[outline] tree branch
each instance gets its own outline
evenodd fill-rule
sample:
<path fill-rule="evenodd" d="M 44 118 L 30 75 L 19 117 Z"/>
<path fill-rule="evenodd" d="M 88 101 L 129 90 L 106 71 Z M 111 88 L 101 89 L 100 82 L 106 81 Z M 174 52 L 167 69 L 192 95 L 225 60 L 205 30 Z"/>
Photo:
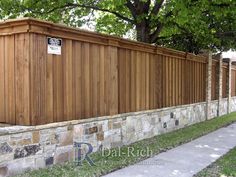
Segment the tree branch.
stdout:
<path fill-rule="evenodd" d="M 158 39 L 158 37 L 160 33 L 164 26 L 164 25 L 160 23 L 154 32 L 150 35 L 151 43 L 155 43 Z"/>
<path fill-rule="evenodd" d="M 125 5 L 127 6 L 131 13 L 134 19 L 136 20 L 137 16 L 137 14 L 136 10 L 134 6 L 131 2 L 130 0 L 126 0 L 127 3 Z"/>
<path fill-rule="evenodd" d="M 226 31 L 224 32 L 218 32 L 214 35 L 217 37 L 221 38 L 226 37 L 230 37 L 231 38 L 235 36 L 236 36 L 236 31 Z"/>
<path fill-rule="evenodd" d="M 150 35 L 151 37 L 151 42 L 154 43 L 158 40 L 158 37 L 160 33 L 164 26 L 164 24 L 160 22 L 159 23 L 157 22 L 158 25 L 157 26 L 156 30 Z M 169 12 L 164 16 L 167 18 L 171 16 L 172 14 L 173 16 L 173 12 L 171 11 Z"/>
<path fill-rule="evenodd" d="M 134 22 L 135 21 L 131 19 L 122 15 L 119 13 L 118 12 L 103 8 L 99 7 L 95 5 L 78 4 L 69 3 L 66 4 L 62 6 L 56 7 L 46 12 L 47 13 L 51 13 L 56 10 L 60 9 L 69 8 L 74 8 L 79 7 L 84 8 L 91 9 L 103 12 L 107 12 L 113 14 L 119 18 L 120 18 L 124 20 L 133 24 Z"/>
<path fill-rule="evenodd" d="M 147 1 L 144 5 L 144 10 L 146 14 L 148 13 L 150 8 L 151 0 L 147 0 Z"/>
<path fill-rule="evenodd" d="M 158 14 L 164 2 L 164 0 L 160 0 L 160 3 L 159 0 L 156 0 L 155 3 L 155 4 L 151 12 L 151 14 L 156 15 Z"/>

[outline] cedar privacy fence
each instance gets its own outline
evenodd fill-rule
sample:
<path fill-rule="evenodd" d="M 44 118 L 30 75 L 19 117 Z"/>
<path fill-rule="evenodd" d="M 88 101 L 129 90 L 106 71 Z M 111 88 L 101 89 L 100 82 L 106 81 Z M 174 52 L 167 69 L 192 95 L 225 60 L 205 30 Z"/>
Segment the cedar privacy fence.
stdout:
<path fill-rule="evenodd" d="M 28 18 L 24 19 L 7 21 L 0 24 L 0 122 L 4 123 L 22 125 L 36 125 L 71 120 L 140 111 L 207 101 L 207 98 L 218 99 L 221 95 L 226 98 L 229 94 L 227 90 L 230 62 L 222 64 L 221 59 L 212 61 L 212 82 L 209 81 L 208 73 L 211 56 L 197 56 L 187 53 L 140 43 L 109 36 L 75 29 L 47 22 Z M 236 96 L 236 67 L 232 67 L 232 95 Z M 222 93 L 217 93 L 219 82 L 222 82 Z M 212 89 L 210 97 L 207 89 L 210 82 Z M 222 77 L 218 74 L 221 69 Z M 48 37 L 58 38 L 53 39 Z"/>

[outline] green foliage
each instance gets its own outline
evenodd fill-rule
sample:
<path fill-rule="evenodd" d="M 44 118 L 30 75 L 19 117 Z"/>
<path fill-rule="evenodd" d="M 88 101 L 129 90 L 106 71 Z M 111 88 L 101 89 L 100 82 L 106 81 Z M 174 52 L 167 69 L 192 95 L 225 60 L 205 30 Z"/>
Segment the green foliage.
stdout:
<path fill-rule="evenodd" d="M 64 23 L 71 26 L 79 27 L 87 23 L 95 24 L 96 31 L 119 36 L 127 36 L 131 38 L 137 36 L 137 40 L 150 43 L 156 43 L 160 45 L 190 52 L 199 53 L 201 49 L 211 49 L 217 51 L 224 51 L 231 48 L 236 50 L 236 10 L 236 0 L 182 0 L 132 0 L 0 0 L 0 19 L 4 19 L 20 17 L 34 17 L 51 21 L 56 22 Z M 141 24 L 145 24 L 146 32 L 141 33 L 141 37 L 146 34 L 147 38 L 140 38 L 140 34 L 138 35 L 133 35 L 134 32 L 138 32 L 137 26 Z M 161 5 L 159 10 L 153 11 L 159 5 Z M 135 10 L 127 4 L 130 2 Z"/>
<path fill-rule="evenodd" d="M 133 26 L 126 22 L 125 22 L 118 18 L 114 15 L 107 13 L 103 14 L 99 14 L 99 18 L 96 19 L 96 31 L 107 34 L 114 35 L 122 37 L 126 35 L 129 30 L 132 30 Z"/>
<path fill-rule="evenodd" d="M 84 9 L 82 10 L 77 8 L 67 7 L 66 5 L 69 3 L 73 3 L 73 0 L 0 0 L 0 14 L 2 19 L 11 19 L 19 17 L 32 17 L 46 20 L 54 22 L 59 22 L 67 24 L 71 26 L 79 27 L 80 26 L 85 23 L 84 17 L 89 15 L 90 11 L 89 9 Z"/>
<path fill-rule="evenodd" d="M 174 8 L 175 17 L 170 18 L 164 29 L 160 35 L 161 38 L 158 42 L 158 44 L 162 44 L 168 47 L 173 47 L 173 46 L 177 49 L 194 52 L 199 52 L 200 49 L 205 49 L 209 48 L 216 51 L 216 50 L 225 51 L 231 48 L 235 49 L 236 47 L 235 38 L 236 40 L 236 19 L 235 21 L 236 13 L 235 9 L 236 7 L 236 2 L 232 0 L 220 0 L 214 1 L 200 0 L 196 1 L 190 0 L 184 0 L 182 1 L 174 1 L 175 10 Z"/>

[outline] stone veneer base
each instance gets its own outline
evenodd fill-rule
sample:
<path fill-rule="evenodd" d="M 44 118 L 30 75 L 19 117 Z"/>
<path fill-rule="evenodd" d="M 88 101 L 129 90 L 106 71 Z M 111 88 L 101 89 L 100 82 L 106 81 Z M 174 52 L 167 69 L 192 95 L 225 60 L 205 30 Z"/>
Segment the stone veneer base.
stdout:
<path fill-rule="evenodd" d="M 112 148 L 130 144 L 138 141 L 181 128 L 206 120 L 206 102 L 173 107 L 139 112 L 122 114 L 114 116 L 110 116 L 94 118 L 83 120 L 79 120 L 55 123 L 39 126 L 32 126 L 28 127 L 22 126 L 18 126 L 0 127 L 0 177 L 18 174 L 30 169 L 35 169 L 44 168 L 50 165 L 55 164 L 63 163 L 74 159 L 74 150 L 73 146 L 74 142 L 85 142 L 90 143 L 93 147 L 94 153 L 100 148 Z M 218 110 L 218 101 L 212 101 L 211 106 L 210 117 L 213 118 L 217 116 Z M 227 114 L 228 99 L 222 99 L 219 112 L 222 114 Z M 236 111 L 236 97 L 232 97 L 230 103 L 230 108 L 231 112 Z"/>

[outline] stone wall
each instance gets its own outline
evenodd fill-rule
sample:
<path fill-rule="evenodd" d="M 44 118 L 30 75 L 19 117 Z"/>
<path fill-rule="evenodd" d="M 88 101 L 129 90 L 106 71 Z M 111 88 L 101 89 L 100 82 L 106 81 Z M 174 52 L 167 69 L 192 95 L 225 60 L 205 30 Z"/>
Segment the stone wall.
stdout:
<path fill-rule="evenodd" d="M 236 97 L 232 97 L 231 99 L 230 108 L 230 112 L 235 112 L 236 110 Z"/>
<path fill-rule="evenodd" d="M 7 176 L 16 174 L 31 169 L 45 168 L 50 165 L 62 163 L 68 161 L 74 160 L 74 142 L 86 142 L 92 144 L 94 153 L 101 148 L 112 148 L 130 144 L 134 142 L 178 129 L 199 122 L 206 120 L 206 102 L 194 104 L 147 111 L 117 115 L 113 116 L 93 118 L 86 120 L 62 122 L 39 126 L 30 127 L 16 126 L 0 128 L 0 176 Z M 211 105 L 211 115 L 216 117 L 217 113 L 217 101 L 213 101 Z M 236 110 L 236 98 L 232 98 L 232 110 Z M 221 108 L 225 114 L 225 105 Z M 221 103 L 226 102 L 228 101 L 226 100 Z"/>
<path fill-rule="evenodd" d="M 210 106 L 210 117 L 209 118 L 211 119 L 218 116 L 218 100 L 213 100 L 215 101 L 211 101 Z"/>
<path fill-rule="evenodd" d="M 221 103 L 219 107 L 220 107 L 219 110 L 219 115 L 223 115 L 227 114 L 228 108 L 228 98 L 223 98 L 221 101 Z"/>
<path fill-rule="evenodd" d="M 210 114 L 210 118 L 212 118 L 223 115 L 227 114 L 228 108 L 228 98 L 223 98 L 222 100 L 221 98 L 220 105 L 218 100 L 211 101 L 211 104 L 210 109 L 211 107 L 210 111 L 211 110 Z"/>

